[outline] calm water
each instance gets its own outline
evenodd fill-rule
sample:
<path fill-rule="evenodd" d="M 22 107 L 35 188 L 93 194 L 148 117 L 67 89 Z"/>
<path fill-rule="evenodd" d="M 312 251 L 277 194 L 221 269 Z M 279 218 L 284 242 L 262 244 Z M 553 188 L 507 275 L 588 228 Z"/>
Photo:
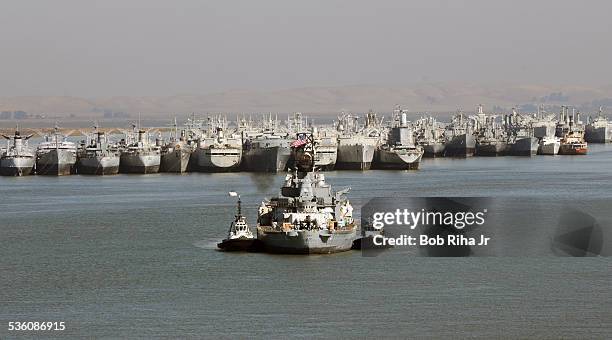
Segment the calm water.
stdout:
<path fill-rule="evenodd" d="M 0 339 L 28 334 L 44 337 L 76 336 L 121 337 L 275 337 L 355 337 L 366 336 L 411 337 L 473 336 L 482 337 L 612 337 L 612 266 L 608 258 L 558 258 L 552 257 L 488 258 L 434 258 L 412 257 L 393 252 L 379 257 L 362 257 L 358 251 L 326 256 L 293 256 L 221 253 L 215 250 L 217 242 L 224 237 L 235 205 L 226 194 L 229 189 L 241 192 L 251 223 L 260 200 L 276 193 L 283 176 L 244 174 L 163 175 L 98 177 L 73 176 L 61 178 L 0 178 Z M 583 198 L 612 198 L 612 146 L 593 145 L 587 157 L 552 157 L 451 160 L 425 160 L 420 171 L 331 172 L 326 177 L 336 189 L 351 185 L 350 199 L 356 207 L 375 196 L 456 196 L 533 197 L 545 200 L 576 198 L 578 205 Z M 8 321 L 66 321 L 66 332 L 8 333 Z"/>

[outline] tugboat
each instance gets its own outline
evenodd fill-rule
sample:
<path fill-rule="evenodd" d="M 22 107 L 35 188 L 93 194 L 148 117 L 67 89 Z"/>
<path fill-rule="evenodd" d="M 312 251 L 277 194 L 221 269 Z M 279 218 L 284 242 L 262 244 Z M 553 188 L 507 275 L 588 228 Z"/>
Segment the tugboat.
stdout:
<path fill-rule="evenodd" d="M 356 226 L 352 216 L 352 207 L 349 202 L 344 196 L 350 189 L 345 189 L 334 193 L 330 185 L 326 183 L 324 175 L 315 170 L 315 142 L 312 134 L 301 134 L 296 141 L 292 143 L 292 147 L 300 157 L 295 157 L 294 167 L 286 177 L 279 196 L 263 202 L 259 208 L 257 226 L 257 238 L 263 250 L 267 252 L 295 254 L 326 254 L 350 250 L 356 237 Z"/>
<path fill-rule="evenodd" d="M 231 224 L 229 229 L 227 238 L 217 244 L 217 247 L 225 251 L 246 251 L 253 250 L 256 240 L 249 227 L 246 220 L 246 217 L 241 214 L 241 202 L 240 195 L 235 192 L 229 192 L 229 195 L 233 197 L 238 197 L 237 206 L 237 213 L 234 220 Z"/>
<path fill-rule="evenodd" d="M 5 176 L 25 176 L 30 175 L 34 167 L 35 161 L 35 155 L 32 149 L 28 145 L 28 139 L 32 137 L 32 135 L 24 136 L 26 137 L 21 136 L 19 130 L 16 129 L 14 136 L 1 135 L 7 140 L 7 145 L 6 152 L 2 152 L 0 158 L 0 175 Z"/>

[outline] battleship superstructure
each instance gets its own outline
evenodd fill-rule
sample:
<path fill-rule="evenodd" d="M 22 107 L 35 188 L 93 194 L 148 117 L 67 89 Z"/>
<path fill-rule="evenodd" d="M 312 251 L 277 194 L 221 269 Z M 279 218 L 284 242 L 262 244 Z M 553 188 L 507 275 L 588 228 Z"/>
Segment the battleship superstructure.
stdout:
<path fill-rule="evenodd" d="M 424 152 L 421 147 L 416 145 L 412 127 L 408 124 L 406 112 L 399 109 L 394 112 L 394 124 L 389 131 L 387 142 L 378 147 L 375 152 L 374 163 L 374 168 L 387 169 L 418 169 L 422 157 Z"/>
<path fill-rule="evenodd" d="M 76 144 L 67 140 L 67 136 L 61 134 L 58 126 L 55 126 L 53 133 L 49 134 L 44 137 L 44 142 L 40 143 L 36 152 L 36 173 L 40 175 L 52 175 L 56 176 L 65 175 L 69 175 L 75 171 L 77 148 Z"/>
<path fill-rule="evenodd" d="M 120 159 L 120 173 L 137 173 L 142 174 L 155 173 L 159 172 L 161 158 L 160 143 L 150 144 L 147 132 L 141 129 L 137 130 L 135 124 L 133 127 L 133 134 L 127 134 L 126 145 L 121 154 Z"/>
<path fill-rule="evenodd" d="M 17 128 L 13 136 L 2 135 L 7 141 L 6 151 L 0 152 L 0 175 L 5 176 L 26 176 L 31 174 L 35 164 L 35 153 L 28 145 L 28 139 L 32 137 L 32 135 L 25 136 L 21 136 L 20 132 Z"/>
<path fill-rule="evenodd" d="M 77 173 L 81 174 L 104 175 L 110 175 L 117 174 L 119 170 L 120 158 L 120 152 L 117 145 L 113 145 L 109 143 L 105 132 L 99 131 L 96 125 L 93 132 L 88 137 L 89 140 L 82 146 L 77 155 Z"/>
<path fill-rule="evenodd" d="M 333 193 L 330 185 L 326 183 L 324 174 L 315 170 L 316 147 L 312 135 L 305 135 L 293 143 L 293 147 L 305 149 L 299 153 L 304 157 L 296 158 L 293 171 L 287 174 L 279 195 L 263 202 L 258 210 L 257 231 L 257 238 L 264 251 L 280 253 L 304 254 L 323 253 L 332 253 L 350 250 L 356 237 L 356 226 L 352 216 L 352 206 L 344 196 L 348 189 Z"/>

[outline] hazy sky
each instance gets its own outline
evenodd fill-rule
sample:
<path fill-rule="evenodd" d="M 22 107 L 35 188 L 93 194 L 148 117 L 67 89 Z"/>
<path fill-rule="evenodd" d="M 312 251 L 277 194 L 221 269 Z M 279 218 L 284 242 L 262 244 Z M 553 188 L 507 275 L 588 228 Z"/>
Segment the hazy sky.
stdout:
<path fill-rule="evenodd" d="M 612 84 L 612 1 L 495 0 L 351 1 L 311 0 L 245 1 L 153 0 L 51 1 L 1 0 L 0 5 L 0 96 L 31 95 L 64 95 L 94 97 L 117 95 L 161 95 L 210 93 L 233 89 L 280 89 L 294 87 L 352 85 L 358 84 L 399 85 L 423 81 L 517 82 L 521 83 Z"/>

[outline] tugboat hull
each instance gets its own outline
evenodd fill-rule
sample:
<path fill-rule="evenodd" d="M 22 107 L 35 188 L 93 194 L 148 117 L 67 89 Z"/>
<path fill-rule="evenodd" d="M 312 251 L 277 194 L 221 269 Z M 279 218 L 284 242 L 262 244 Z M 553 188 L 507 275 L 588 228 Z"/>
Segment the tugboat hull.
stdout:
<path fill-rule="evenodd" d="M 257 240 L 255 239 L 239 238 L 241 239 L 226 239 L 221 242 L 217 244 L 218 248 L 224 251 L 257 251 Z"/>
<path fill-rule="evenodd" d="M 26 176 L 30 175 L 33 169 L 35 162 L 33 157 L 6 157 L 1 159 L 0 160 L 0 175 L 5 176 Z"/>

